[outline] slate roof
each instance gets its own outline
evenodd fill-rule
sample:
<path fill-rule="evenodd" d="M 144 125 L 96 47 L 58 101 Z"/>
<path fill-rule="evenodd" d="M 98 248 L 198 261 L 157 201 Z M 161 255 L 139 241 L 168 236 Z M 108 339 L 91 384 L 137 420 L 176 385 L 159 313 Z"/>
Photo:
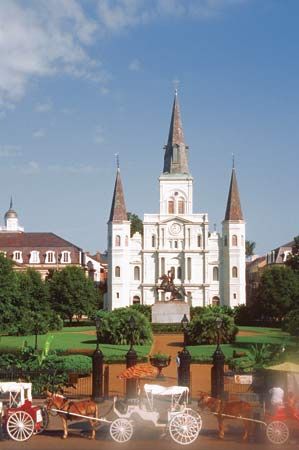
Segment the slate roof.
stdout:
<path fill-rule="evenodd" d="M 120 174 L 120 170 L 118 167 L 116 178 L 114 191 L 111 208 L 109 220 L 109 222 L 116 222 L 127 221 L 127 219 L 128 221 L 126 208 L 123 188 Z"/>
<path fill-rule="evenodd" d="M 225 220 L 243 220 L 243 216 L 240 199 L 237 181 L 235 169 L 233 168 L 232 172 L 230 185 L 228 198 L 225 216 Z"/>
<path fill-rule="evenodd" d="M 16 248 L 20 248 L 24 247 L 29 248 L 39 248 L 46 247 L 50 248 L 59 247 L 72 247 L 82 252 L 82 249 L 68 241 L 62 238 L 51 232 L 13 232 L 15 233 L 8 232 L 4 232 L 0 234 L 0 248 L 10 248 L 8 247 Z"/>

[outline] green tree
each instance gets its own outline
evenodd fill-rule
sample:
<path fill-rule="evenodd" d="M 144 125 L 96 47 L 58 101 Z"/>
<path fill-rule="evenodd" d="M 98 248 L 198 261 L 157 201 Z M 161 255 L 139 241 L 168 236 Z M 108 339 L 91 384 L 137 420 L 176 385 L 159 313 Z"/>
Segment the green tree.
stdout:
<path fill-rule="evenodd" d="M 13 262 L 0 253 L 0 321 L 1 333 L 7 333 L 11 331 L 16 325 L 16 316 L 18 309 L 18 300 L 20 295 L 18 282 L 16 274 L 13 270 Z"/>
<path fill-rule="evenodd" d="M 292 254 L 289 255 L 287 259 L 286 264 L 288 266 L 293 270 L 299 272 L 299 236 L 295 236 L 297 237 L 294 237 L 294 243 L 292 247 Z"/>
<path fill-rule="evenodd" d="M 130 212 L 128 212 L 127 215 L 128 220 L 131 222 L 131 237 L 135 234 L 133 233 L 139 232 L 142 236 L 143 234 L 143 223 L 141 219 L 140 219 L 138 215 Z"/>
<path fill-rule="evenodd" d="M 86 277 L 84 271 L 79 267 L 71 266 L 73 267 L 67 267 L 60 271 L 55 271 L 47 282 L 49 288 L 50 302 L 52 309 L 64 319 L 68 319 L 72 321 L 74 316 L 80 317 L 83 315 L 91 315 L 99 306 L 99 294 L 92 281 Z"/>
<path fill-rule="evenodd" d="M 246 240 L 245 245 L 245 249 L 246 257 L 252 256 L 254 254 L 254 250 L 256 246 L 256 243 L 254 241 Z"/>
<path fill-rule="evenodd" d="M 299 279 L 297 274 L 292 271 L 289 267 L 281 266 L 273 266 L 265 269 L 262 275 L 259 286 L 257 290 L 256 296 L 253 307 L 257 318 L 267 319 L 270 321 L 281 321 L 288 312 L 293 308 L 299 307 Z"/>

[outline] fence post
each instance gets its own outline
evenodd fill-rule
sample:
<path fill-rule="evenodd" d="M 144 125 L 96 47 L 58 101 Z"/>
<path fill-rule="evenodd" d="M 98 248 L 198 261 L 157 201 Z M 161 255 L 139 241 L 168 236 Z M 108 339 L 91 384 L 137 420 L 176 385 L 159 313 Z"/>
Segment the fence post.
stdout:
<path fill-rule="evenodd" d="M 225 357 L 220 347 L 218 345 L 217 348 L 213 355 L 213 365 L 211 369 L 211 393 L 212 397 L 218 398 L 222 398 L 224 393 L 224 365 Z"/>
<path fill-rule="evenodd" d="M 109 397 L 109 367 L 110 366 L 106 365 L 104 371 L 104 399 L 108 399 Z"/>
<path fill-rule="evenodd" d="M 92 359 L 92 398 L 96 401 L 98 402 L 103 400 L 103 353 L 97 348 L 93 354 Z"/>

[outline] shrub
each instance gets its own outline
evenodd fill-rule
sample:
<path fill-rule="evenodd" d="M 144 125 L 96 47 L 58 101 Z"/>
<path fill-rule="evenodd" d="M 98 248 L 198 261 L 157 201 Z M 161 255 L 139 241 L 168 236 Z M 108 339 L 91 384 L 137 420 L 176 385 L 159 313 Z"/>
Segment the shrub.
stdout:
<path fill-rule="evenodd" d="M 133 342 L 137 345 L 143 345 L 152 342 L 152 332 L 149 320 L 141 313 L 135 309 L 130 307 L 122 308 L 116 309 L 110 312 L 101 310 L 97 311 L 97 316 L 101 317 L 101 322 L 99 336 L 100 342 L 110 344 L 130 344 L 131 340 L 132 332 L 129 325 L 129 320 L 132 315 L 134 317 L 136 326 L 133 335 Z"/>
<path fill-rule="evenodd" d="M 234 308 L 233 313 L 234 311 L 234 315 L 235 323 L 238 325 L 249 326 L 253 323 L 254 319 L 253 311 L 252 308 L 246 305 L 242 304 Z"/>
<path fill-rule="evenodd" d="M 57 369 L 61 369 L 62 371 L 70 373 L 73 372 L 81 374 L 91 373 L 92 369 L 92 361 L 91 357 L 83 355 L 68 355 L 66 356 L 56 356 L 55 360 Z"/>
<path fill-rule="evenodd" d="M 222 320 L 221 335 L 221 343 L 231 343 L 235 341 L 235 337 L 238 331 L 238 329 L 235 325 L 233 317 L 226 314 L 220 314 L 213 308 L 206 308 L 204 312 L 199 315 L 194 317 L 191 321 L 187 329 L 187 341 L 189 345 L 208 344 L 215 344 L 217 341 L 217 336 L 216 319 L 220 316 Z"/>
<path fill-rule="evenodd" d="M 291 336 L 299 336 L 299 309 L 294 309 L 287 314 L 283 323 L 282 329 L 285 331 L 289 332 Z"/>
<path fill-rule="evenodd" d="M 147 305 L 139 304 L 133 304 L 135 305 L 131 305 L 130 308 L 135 310 L 145 315 L 149 321 L 150 323 L 152 320 L 152 310 L 151 306 Z"/>
<path fill-rule="evenodd" d="M 162 324 L 156 323 L 152 323 L 151 326 L 153 333 L 157 334 L 172 333 L 177 334 L 181 334 L 182 332 L 182 326 L 181 324 L 173 323 L 160 323 Z"/>

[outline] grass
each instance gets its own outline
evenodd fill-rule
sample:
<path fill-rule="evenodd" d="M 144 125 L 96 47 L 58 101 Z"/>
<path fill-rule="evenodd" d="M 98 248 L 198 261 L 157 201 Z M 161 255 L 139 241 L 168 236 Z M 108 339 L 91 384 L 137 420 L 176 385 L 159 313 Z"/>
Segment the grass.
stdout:
<path fill-rule="evenodd" d="M 65 327 L 62 331 L 50 333 L 54 336 L 54 338 L 51 344 L 51 350 L 54 350 L 69 353 L 82 353 L 91 354 L 95 349 L 96 343 L 96 339 L 95 335 L 88 334 L 84 334 L 84 331 L 94 331 L 94 327 L 83 327 L 73 328 Z M 0 342 L 0 351 L 6 351 L 20 349 L 26 339 L 28 346 L 34 346 L 35 340 L 35 336 L 2 336 Z M 130 345 L 118 345 L 100 344 L 101 349 L 107 362 L 112 361 L 120 361 L 125 359 L 125 355 L 129 349 Z M 136 350 L 139 360 L 145 359 L 150 352 L 151 345 L 137 345 L 133 347 Z M 38 347 L 42 349 L 48 335 L 38 336 Z"/>
<path fill-rule="evenodd" d="M 239 327 L 239 331 L 245 331 L 256 332 L 256 335 L 244 336 L 237 336 L 236 341 L 232 344 L 222 344 L 221 348 L 226 358 L 231 358 L 233 355 L 233 351 L 240 352 L 246 352 L 252 345 L 259 344 L 272 344 L 285 346 L 290 354 L 290 361 L 298 362 L 298 356 L 291 356 L 296 355 L 294 351 L 297 345 L 295 337 L 294 339 L 287 333 L 275 328 Z M 215 345 L 199 345 L 195 346 L 188 346 L 188 349 L 194 362 L 211 362 L 213 354 L 215 350 Z"/>

